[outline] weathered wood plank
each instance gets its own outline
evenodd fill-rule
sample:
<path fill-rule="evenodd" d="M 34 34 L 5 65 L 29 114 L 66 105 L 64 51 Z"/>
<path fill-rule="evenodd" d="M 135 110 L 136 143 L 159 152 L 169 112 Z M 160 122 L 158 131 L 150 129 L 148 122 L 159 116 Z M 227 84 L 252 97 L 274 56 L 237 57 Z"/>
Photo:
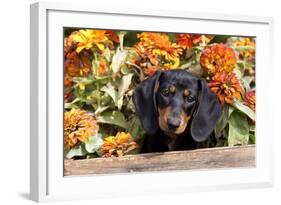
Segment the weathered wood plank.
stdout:
<path fill-rule="evenodd" d="M 140 172 L 168 171 L 173 170 L 184 170 L 201 169 L 224 168 L 251 167 L 255 167 L 255 145 L 250 145 L 246 146 L 229 147 L 215 148 L 210 148 L 176 152 L 154 153 L 132 155 L 116 158 L 98 158 L 82 160 L 64 160 L 64 172 L 65 176 L 78 175 L 84 175 L 107 174 L 117 173 Z"/>

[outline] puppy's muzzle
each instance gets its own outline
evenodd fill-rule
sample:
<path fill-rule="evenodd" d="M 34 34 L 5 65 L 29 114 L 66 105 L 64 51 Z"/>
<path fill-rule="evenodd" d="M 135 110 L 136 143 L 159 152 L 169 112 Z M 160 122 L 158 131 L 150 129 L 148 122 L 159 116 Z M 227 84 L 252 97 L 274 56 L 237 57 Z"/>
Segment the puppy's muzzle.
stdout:
<path fill-rule="evenodd" d="M 167 121 L 167 125 L 169 129 L 174 131 L 175 130 L 179 128 L 181 124 L 181 120 L 179 118 L 173 117 L 168 117 Z"/>

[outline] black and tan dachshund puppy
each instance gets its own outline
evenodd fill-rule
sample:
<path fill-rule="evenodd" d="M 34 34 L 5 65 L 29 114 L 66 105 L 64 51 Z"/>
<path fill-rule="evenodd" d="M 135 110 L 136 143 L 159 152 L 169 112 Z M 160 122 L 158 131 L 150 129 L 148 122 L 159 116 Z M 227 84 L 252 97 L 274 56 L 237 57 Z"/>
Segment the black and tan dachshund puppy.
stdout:
<path fill-rule="evenodd" d="M 142 149 L 142 153 L 151 152 L 158 152 L 193 149 L 196 148 L 198 143 L 206 140 L 212 132 L 221 114 L 221 107 L 216 95 L 212 93 L 208 86 L 206 81 L 193 76 L 186 71 L 182 70 L 170 70 L 168 71 L 158 71 L 151 77 L 141 82 L 134 91 L 133 100 L 137 114 L 146 133 L 144 144 Z"/>

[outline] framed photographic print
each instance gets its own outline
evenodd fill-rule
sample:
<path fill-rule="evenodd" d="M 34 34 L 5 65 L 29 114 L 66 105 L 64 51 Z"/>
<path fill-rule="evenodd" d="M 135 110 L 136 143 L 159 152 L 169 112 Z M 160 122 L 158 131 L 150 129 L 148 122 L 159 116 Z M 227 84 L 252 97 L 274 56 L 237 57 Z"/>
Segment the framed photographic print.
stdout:
<path fill-rule="evenodd" d="M 271 103 L 266 96 L 270 77 L 266 70 L 271 69 L 272 27 L 273 19 L 266 17 L 234 16 L 230 15 L 192 13 L 194 12 L 98 8 L 92 5 L 73 5 L 50 3 L 36 3 L 31 6 L 31 88 L 31 172 L 30 195 L 32 200 L 39 201 L 62 200 L 121 196 L 194 191 L 271 186 L 273 182 L 272 170 L 273 166 L 272 153 L 273 134 L 270 128 L 270 114 L 267 109 Z"/>

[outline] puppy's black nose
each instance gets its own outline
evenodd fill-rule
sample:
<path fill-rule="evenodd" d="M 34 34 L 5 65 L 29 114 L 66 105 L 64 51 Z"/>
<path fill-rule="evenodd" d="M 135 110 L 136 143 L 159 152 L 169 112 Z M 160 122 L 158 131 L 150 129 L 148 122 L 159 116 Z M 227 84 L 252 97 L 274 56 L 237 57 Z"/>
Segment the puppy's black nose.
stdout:
<path fill-rule="evenodd" d="M 168 117 L 167 122 L 167 124 L 169 128 L 170 129 L 174 130 L 178 128 L 179 127 L 181 122 L 180 119 L 172 117 Z"/>

